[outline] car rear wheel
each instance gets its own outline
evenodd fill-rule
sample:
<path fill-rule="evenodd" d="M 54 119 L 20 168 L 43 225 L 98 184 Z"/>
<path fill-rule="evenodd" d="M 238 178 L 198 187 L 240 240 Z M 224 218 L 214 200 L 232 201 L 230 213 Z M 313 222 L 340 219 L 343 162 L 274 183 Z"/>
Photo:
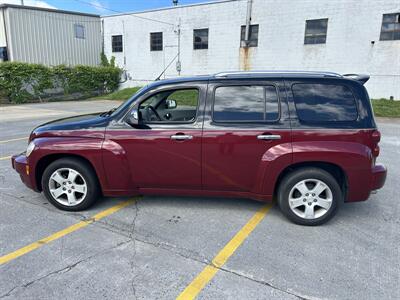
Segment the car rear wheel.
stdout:
<path fill-rule="evenodd" d="M 339 204 L 343 201 L 343 197 L 341 189 L 335 178 L 328 172 L 324 170 L 316 168 L 303 168 L 295 171 L 289 174 L 282 180 L 278 193 L 278 199 L 279 205 L 284 215 L 290 219 L 293 223 L 304 225 L 319 225 L 325 223 L 335 215 Z"/>
<path fill-rule="evenodd" d="M 99 191 L 97 178 L 91 166 L 87 163 L 85 161 L 73 158 L 64 158 L 55 161 L 48 166 L 45 170 L 42 177 L 42 185 L 45 196 L 53 205 L 63 210 L 72 211 L 76 211 L 85 209 L 92 205 L 98 197 Z"/>

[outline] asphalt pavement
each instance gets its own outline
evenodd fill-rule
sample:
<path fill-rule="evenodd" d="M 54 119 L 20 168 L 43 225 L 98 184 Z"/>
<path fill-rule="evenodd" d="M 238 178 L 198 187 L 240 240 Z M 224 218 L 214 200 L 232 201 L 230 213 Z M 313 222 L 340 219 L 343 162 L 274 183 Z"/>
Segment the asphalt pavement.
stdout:
<path fill-rule="evenodd" d="M 53 119 L 84 113 L 104 111 L 116 106 L 118 101 L 93 101 L 32 104 L 0 107 L 0 257 L 11 257 L 0 266 L 0 299 L 174 299 L 182 293 L 213 260 L 221 250 L 228 251 L 228 244 L 265 204 L 247 199 L 189 197 L 174 197 L 102 198 L 89 210 L 75 213 L 58 210 L 48 203 L 44 196 L 27 189 L 11 166 L 9 156 L 26 150 L 28 133 L 36 126 Z M 323 226 L 305 227 L 290 223 L 274 205 L 231 252 L 226 262 L 215 270 L 215 274 L 198 294 L 198 299 L 400 299 L 400 200 L 398 187 L 400 182 L 400 120 L 379 119 L 378 124 L 382 134 L 380 161 L 388 166 L 388 177 L 384 188 L 365 202 L 345 204 L 333 220 Z M 95 221 L 92 217 L 129 200 L 133 202 Z M 58 234 L 57 238 L 49 241 L 43 239 Z M 27 252 L 18 256 L 20 248 Z"/>

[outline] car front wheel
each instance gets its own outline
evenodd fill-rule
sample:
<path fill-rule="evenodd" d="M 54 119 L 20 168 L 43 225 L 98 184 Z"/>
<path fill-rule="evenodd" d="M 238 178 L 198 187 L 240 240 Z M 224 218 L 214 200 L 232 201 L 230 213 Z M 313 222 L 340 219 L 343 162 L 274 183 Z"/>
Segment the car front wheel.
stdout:
<path fill-rule="evenodd" d="M 64 158 L 55 161 L 48 166 L 45 170 L 42 177 L 42 185 L 45 196 L 53 205 L 63 210 L 72 211 L 84 210 L 94 203 L 98 196 L 98 185 L 96 176 L 90 165 L 85 162 L 85 161 L 73 158 Z"/>
<path fill-rule="evenodd" d="M 335 215 L 337 209 L 343 198 L 341 189 L 335 178 L 328 172 L 324 170 L 316 168 L 306 168 L 297 170 L 287 175 L 281 183 L 278 194 L 278 201 L 281 209 L 285 216 L 295 223 L 303 225 L 319 225 L 325 223 Z"/>

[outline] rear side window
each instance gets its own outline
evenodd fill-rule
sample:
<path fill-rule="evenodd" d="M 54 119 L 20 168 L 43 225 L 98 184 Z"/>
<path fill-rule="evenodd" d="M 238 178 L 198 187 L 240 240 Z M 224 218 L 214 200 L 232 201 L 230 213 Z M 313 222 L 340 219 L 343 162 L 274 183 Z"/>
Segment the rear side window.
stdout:
<path fill-rule="evenodd" d="M 310 122 L 324 122 L 347 121 L 352 121 L 356 120 L 358 115 L 355 100 L 351 90 L 347 87 L 342 85 L 324 84 L 293 84 L 292 89 L 293 95 L 298 117 L 301 121 Z"/>
<path fill-rule="evenodd" d="M 213 114 L 213 120 L 217 122 L 262 122 L 277 121 L 279 118 L 279 102 L 276 87 L 271 85 L 267 85 L 265 86 L 230 86 L 218 87 L 215 91 Z"/>

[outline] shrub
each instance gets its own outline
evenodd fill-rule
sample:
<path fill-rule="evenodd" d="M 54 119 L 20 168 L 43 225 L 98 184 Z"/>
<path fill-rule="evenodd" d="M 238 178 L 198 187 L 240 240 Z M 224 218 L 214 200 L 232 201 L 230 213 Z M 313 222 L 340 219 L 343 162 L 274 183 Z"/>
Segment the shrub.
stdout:
<path fill-rule="evenodd" d="M 84 95 L 88 95 L 94 92 L 102 94 L 112 92 L 118 88 L 121 69 L 110 66 L 106 67 L 102 66 L 79 66 L 71 67 L 63 65 L 52 67 L 48 67 L 41 65 L 16 62 L 5 62 L 0 64 L 0 92 L 8 97 L 12 102 L 19 103 L 32 99 L 40 98 L 46 95 L 46 90 L 61 88 L 65 95 L 73 93 L 81 93 Z"/>

